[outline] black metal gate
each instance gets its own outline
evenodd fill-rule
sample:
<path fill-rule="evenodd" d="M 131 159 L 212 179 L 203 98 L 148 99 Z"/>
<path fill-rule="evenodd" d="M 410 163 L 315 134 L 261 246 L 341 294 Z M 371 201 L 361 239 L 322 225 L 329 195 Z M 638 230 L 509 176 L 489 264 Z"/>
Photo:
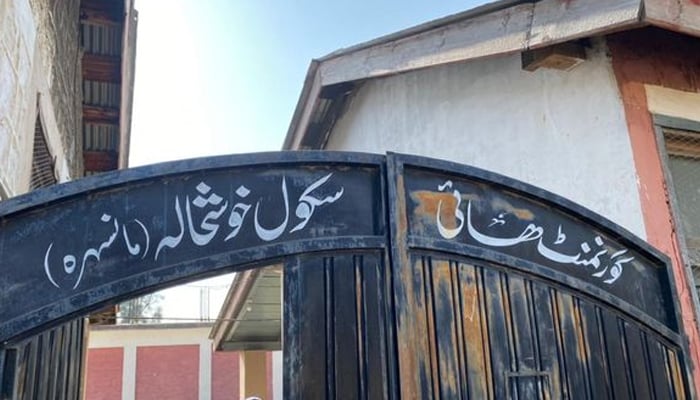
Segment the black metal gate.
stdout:
<path fill-rule="evenodd" d="M 4 348 L 105 305 L 174 284 L 224 272 L 245 270 L 277 260 L 284 262 L 284 336 L 286 398 L 601 399 L 690 398 L 682 329 L 668 259 L 623 229 L 561 197 L 491 173 L 446 162 L 401 155 L 374 156 L 357 154 L 308 152 L 264 154 L 191 160 L 101 175 L 0 203 L 0 337 Z"/>
<path fill-rule="evenodd" d="M 387 198 L 377 203 L 377 209 L 387 209 L 387 243 L 383 248 L 298 257 L 288 262 L 285 271 L 285 390 L 290 398 L 595 399 L 683 399 L 689 397 L 683 342 L 668 259 L 620 227 L 560 197 L 507 178 L 462 165 L 402 155 L 388 155 L 387 160 Z"/>

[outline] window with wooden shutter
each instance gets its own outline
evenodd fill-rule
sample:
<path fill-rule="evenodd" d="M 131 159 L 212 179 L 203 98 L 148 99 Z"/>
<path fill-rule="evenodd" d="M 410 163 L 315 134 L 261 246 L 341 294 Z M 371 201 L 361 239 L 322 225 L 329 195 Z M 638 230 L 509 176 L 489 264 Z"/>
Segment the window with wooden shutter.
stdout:
<path fill-rule="evenodd" d="M 38 112 L 35 125 L 33 153 L 32 166 L 32 172 L 30 184 L 31 190 L 49 186 L 58 183 L 54 171 L 54 160 L 48 148 L 41 119 Z"/>
<path fill-rule="evenodd" d="M 700 289 L 700 132 L 690 130 L 663 128 L 664 140 L 668 158 L 668 168 L 671 176 L 673 191 L 675 195 L 675 207 L 676 219 L 681 225 L 683 239 L 685 243 L 687 261 L 691 266 L 694 276 L 696 289 Z"/>

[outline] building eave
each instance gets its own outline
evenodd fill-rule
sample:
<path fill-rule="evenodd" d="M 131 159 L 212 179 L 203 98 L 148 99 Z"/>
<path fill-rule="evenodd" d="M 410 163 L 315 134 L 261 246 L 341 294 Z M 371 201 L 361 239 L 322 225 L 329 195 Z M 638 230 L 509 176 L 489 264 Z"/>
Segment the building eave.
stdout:
<path fill-rule="evenodd" d="M 270 267 L 247 270 L 236 274 L 217 318 L 209 334 L 213 347 L 217 351 L 262 350 L 281 350 L 281 266 L 270 266 Z"/>
<path fill-rule="evenodd" d="M 138 16 L 133 0 L 121 0 L 116 2 L 107 0 L 81 0 L 80 16 L 83 53 L 82 60 L 83 102 L 82 119 L 84 176 L 128 167 L 135 70 L 136 38 Z"/>
<path fill-rule="evenodd" d="M 315 102 L 310 99 L 314 99 L 317 101 L 320 89 L 320 84 L 317 72 L 319 62 L 316 60 L 312 60 L 309 66 L 299 99 L 296 107 L 286 136 L 283 145 L 283 149 L 290 149 L 299 148 L 299 143 L 295 141 L 302 138 L 295 133 L 300 131 L 302 126 L 304 127 L 308 126 L 308 120 L 315 106 Z"/>
<path fill-rule="evenodd" d="M 255 280 L 260 273 L 260 269 L 252 269 L 236 274 L 227 294 L 217 318 L 210 332 L 209 337 L 213 342 L 213 348 L 216 350 L 221 350 L 227 336 L 234 328 L 237 317 L 240 313 L 252 289 Z"/>
<path fill-rule="evenodd" d="M 119 151 L 118 168 L 123 169 L 128 167 L 131 128 L 133 104 L 133 99 L 135 76 L 135 64 L 137 35 L 138 15 L 138 11 L 134 9 L 134 0 L 126 0 L 125 9 L 128 10 L 124 18 L 124 26 L 122 44 L 122 71 L 120 108 L 119 133 Z"/>
<path fill-rule="evenodd" d="M 502 0 L 392 34 L 335 52 L 312 62 L 283 146 L 286 150 L 317 149 L 325 147 L 333 122 L 323 121 L 327 117 L 321 108 L 332 108 L 328 103 L 336 100 L 327 96 L 323 102 L 323 93 L 337 85 L 354 86 L 366 80 L 452 63 L 523 52 L 574 40 L 652 25 L 695 36 L 700 36 L 700 6 L 691 4 L 689 0 L 679 0 L 687 5 L 668 0 L 544 0 L 538 1 Z M 324 128 L 322 132 L 316 131 L 319 126 Z M 339 115 L 332 115 L 334 121 Z M 343 100 L 349 96 L 344 93 Z"/>
<path fill-rule="evenodd" d="M 691 36 L 700 37 L 700 5 L 697 1 L 691 0 L 645 0 L 643 8 L 643 20 L 648 24 L 672 31 L 685 34 Z"/>

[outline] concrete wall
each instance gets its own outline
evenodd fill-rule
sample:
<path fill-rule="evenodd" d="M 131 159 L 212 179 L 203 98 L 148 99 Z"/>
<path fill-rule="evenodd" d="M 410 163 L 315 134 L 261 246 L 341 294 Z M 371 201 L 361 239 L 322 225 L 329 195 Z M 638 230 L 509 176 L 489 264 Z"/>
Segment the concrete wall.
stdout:
<path fill-rule="evenodd" d="M 333 150 L 350 150 L 381 153 L 395 151 L 451 160 L 500 173 L 538 186 L 568 198 L 605 216 L 643 238 L 645 234 L 631 149 L 622 105 L 605 44 L 601 40 L 588 49 L 588 60 L 569 72 L 542 69 L 531 73 L 521 70 L 519 54 L 433 68 L 370 81 L 363 85 L 332 133 L 327 148 Z"/>
<path fill-rule="evenodd" d="M 79 10 L 79 0 L 2 0 L 0 4 L 0 199 L 20 194 L 29 190 L 34 133 L 37 113 L 39 109 L 50 152 L 56 159 L 56 171 L 60 182 L 79 176 L 82 166 L 81 110 L 82 98 L 80 87 Z"/>

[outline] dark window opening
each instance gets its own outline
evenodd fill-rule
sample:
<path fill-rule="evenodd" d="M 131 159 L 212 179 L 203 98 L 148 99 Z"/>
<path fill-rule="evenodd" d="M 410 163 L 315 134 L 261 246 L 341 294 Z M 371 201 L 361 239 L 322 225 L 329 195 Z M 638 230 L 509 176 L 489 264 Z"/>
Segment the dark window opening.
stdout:
<path fill-rule="evenodd" d="M 49 151 L 43 127 L 39 113 L 38 112 L 35 126 L 32 168 L 32 172 L 30 184 L 30 189 L 33 190 L 44 187 L 50 186 L 57 183 L 57 181 L 54 170 L 54 161 Z"/>

